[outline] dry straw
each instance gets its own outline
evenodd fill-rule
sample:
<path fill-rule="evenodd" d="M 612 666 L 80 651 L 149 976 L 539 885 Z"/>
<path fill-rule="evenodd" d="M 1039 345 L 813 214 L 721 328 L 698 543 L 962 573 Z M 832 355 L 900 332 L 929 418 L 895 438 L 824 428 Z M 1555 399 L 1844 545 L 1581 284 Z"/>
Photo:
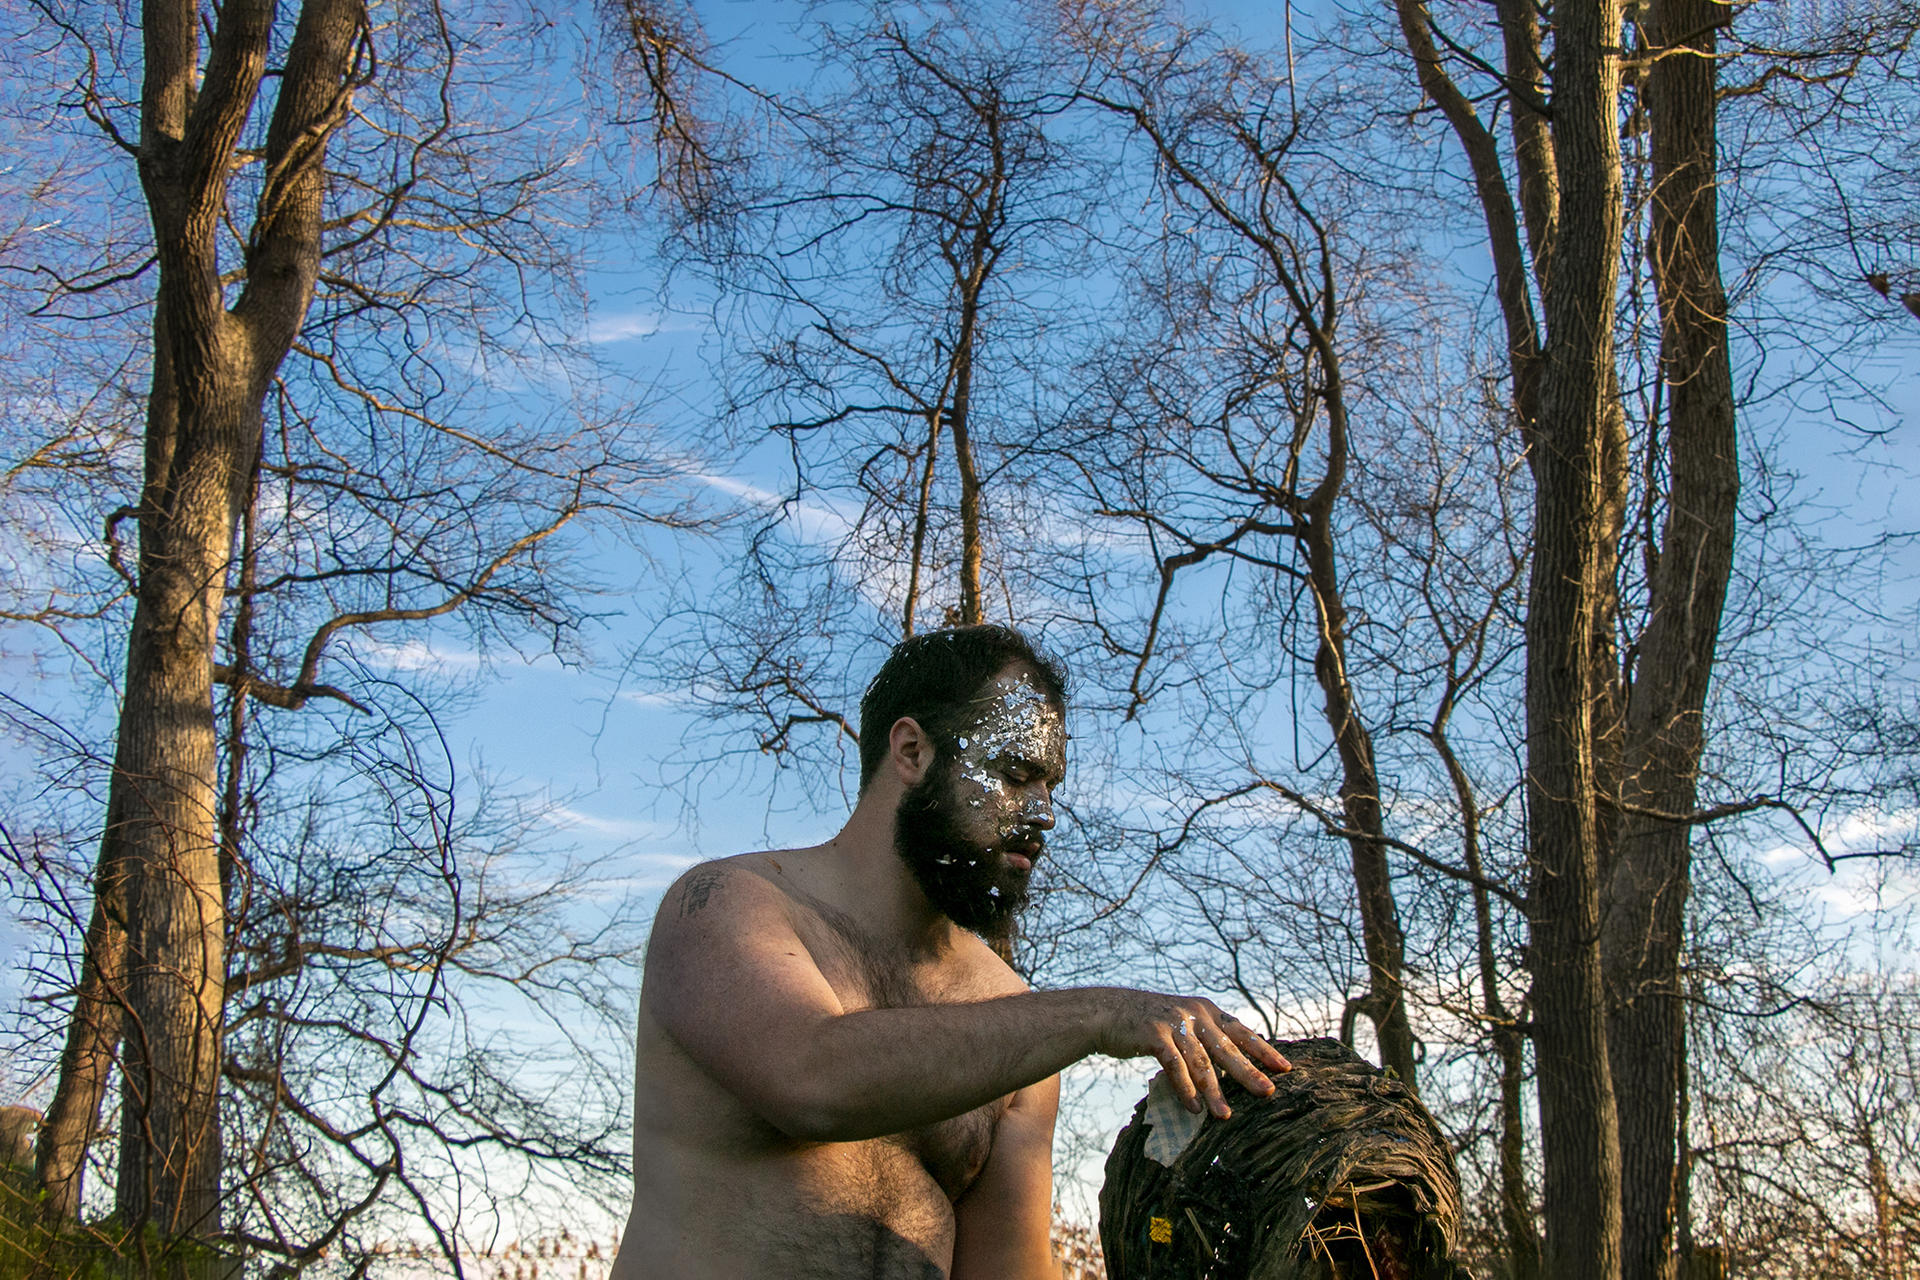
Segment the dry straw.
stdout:
<path fill-rule="evenodd" d="M 1169 1168 L 1145 1155 L 1144 1099 L 1108 1158 L 1100 1200 L 1101 1238 L 1110 1280 L 1472 1280 L 1455 1255 L 1461 1208 L 1458 1176 L 1447 1143 L 1410 1089 L 1331 1039 L 1279 1043 L 1296 1069 L 1276 1078 L 1276 1093 L 1262 1100 L 1228 1083 L 1231 1119 L 1209 1119 Z"/>

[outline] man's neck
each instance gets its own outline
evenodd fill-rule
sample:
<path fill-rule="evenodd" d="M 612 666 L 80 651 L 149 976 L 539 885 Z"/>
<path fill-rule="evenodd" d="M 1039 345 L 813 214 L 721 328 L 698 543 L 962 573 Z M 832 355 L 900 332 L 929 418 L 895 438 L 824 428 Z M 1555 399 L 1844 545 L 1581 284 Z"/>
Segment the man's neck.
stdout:
<path fill-rule="evenodd" d="M 950 919 L 931 904 L 896 849 L 895 813 L 898 806 L 898 796 L 876 796 L 871 789 L 863 795 L 841 831 L 822 848 L 834 870 L 840 901 L 838 905 L 883 945 L 897 946 L 914 955 L 937 953 L 951 945 L 956 930 Z"/>

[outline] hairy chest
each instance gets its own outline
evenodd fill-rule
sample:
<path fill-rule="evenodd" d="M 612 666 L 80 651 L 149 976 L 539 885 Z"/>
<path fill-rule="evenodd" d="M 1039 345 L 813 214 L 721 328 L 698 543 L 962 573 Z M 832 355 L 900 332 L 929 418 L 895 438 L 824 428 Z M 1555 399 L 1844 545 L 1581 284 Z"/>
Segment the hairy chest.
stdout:
<path fill-rule="evenodd" d="M 866 945 L 829 926 L 817 945 L 810 939 L 822 971 L 847 1011 L 871 1008 L 899 1008 L 963 1002 L 987 998 L 995 993 L 978 985 L 959 967 L 912 962 Z M 959 1199 L 977 1178 L 991 1153 L 996 1127 L 1008 1104 L 1004 1097 L 954 1117 L 878 1140 L 916 1158 L 951 1201 Z"/>

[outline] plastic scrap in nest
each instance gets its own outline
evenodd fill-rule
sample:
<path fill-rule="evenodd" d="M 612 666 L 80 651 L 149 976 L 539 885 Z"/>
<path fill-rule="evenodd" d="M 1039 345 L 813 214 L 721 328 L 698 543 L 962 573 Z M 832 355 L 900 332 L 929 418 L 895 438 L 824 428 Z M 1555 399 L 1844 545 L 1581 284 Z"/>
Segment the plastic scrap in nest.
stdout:
<path fill-rule="evenodd" d="M 1100 1202 L 1100 1234 L 1110 1280 L 1468 1280 L 1473 1274 L 1454 1257 L 1461 1209 L 1458 1175 L 1445 1139 L 1410 1089 L 1331 1038 L 1278 1043 L 1295 1070 L 1275 1077 L 1276 1093 L 1261 1099 L 1222 1079 L 1234 1115 L 1224 1121 L 1185 1114 L 1158 1080 L 1109 1155 Z"/>

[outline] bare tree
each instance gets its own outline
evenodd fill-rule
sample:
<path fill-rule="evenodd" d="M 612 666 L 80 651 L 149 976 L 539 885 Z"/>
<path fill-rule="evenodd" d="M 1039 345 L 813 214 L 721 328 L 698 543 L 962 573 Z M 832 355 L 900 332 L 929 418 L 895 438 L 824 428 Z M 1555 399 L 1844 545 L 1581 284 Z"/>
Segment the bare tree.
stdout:
<path fill-rule="evenodd" d="M 135 514 L 141 533 L 134 614 L 91 938 L 75 1030 L 43 1140 L 43 1178 L 56 1185 L 71 1181 L 79 1148 L 69 1116 L 91 1114 L 119 1012 L 127 1029 L 119 1207 L 128 1220 L 156 1222 L 164 1233 L 205 1233 L 217 1224 L 221 1148 L 217 1121 L 225 942 L 214 817 L 217 735 L 211 712 L 214 649 L 236 522 L 247 496 L 261 434 L 263 401 L 304 320 L 318 274 L 326 141 L 347 118 L 353 92 L 365 75 L 366 17 L 356 4 L 307 10 L 292 44 L 266 141 L 255 224 L 246 246 L 244 284 L 229 308 L 219 253 L 229 173 L 262 78 L 273 28 L 271 9 L 226 9 L 201 70 L 198 15 L 191 6 L 155 7 L 146 18 L 137 157 L 158 259 L 147 473 Z"/>
<path fill-rule="evenodd" d="M 1891 68 L 1910 39 L 1904 19 L 1884 20 L 1875 56 L 1849 19 L 1812 42 L 1741 38 L 1730 7 L 1673 3 L 1622 15 L 1602 10 L 1595 44 L 1589 7 L 1549 15 L 1502 4 L 1491 17 L 1417 4 L 1398 5 L 1401 39 L 1423 89 L 1464 153 L 1491 256 L 1510 365 L 1513 414 L 1533 433 L 1535 586 L 1530 607 L 1529 814 L 1538 876 L 1530 900 L 1535 1039 L 1540 1048 L 1549 1227 L 1586 1259 L 1593 1202 L 1608 1203 L 1606 1151 L 1621 1152 L 1625 1275 L 1671 1276 L 1686 1191 L 1677 1135 L 1685 1084 L 1680 982 L 1691 859 L 1700 823 L 1779 802 L 1790 787 L 1771 787 L 1760 770 L 1731 785 L 1745 799 L 1703 806 L 1700 795 L 1712 672 L 1726 649 L 1721 632 L 1734 566 L 1743 463 L 1734 422 L 1744 391 L 1736 388 L 1721 267 L 1724 188 L 1738 192 L 1748 307 L 1764 315 L 1763 265 L 1822 252 L 1804 235 L 1784 254 L 1752 242 L 1782 181 L 1768 142 L 1748 126 L 1734 150 L 1720 141 L 1719 122 L 1731 105 L 1791 84 L 1826 101 L 1837 124 L 1845 91 L 1827 94 L 1878 55 Z M 1591 964 L 1604 968 L 1612 1090 L 1592 1080 Z M 1509 117 L 1507 148 L 1478 114 L 1490 102 Z M 1603 1136 L 1610 1091 L 1618 1107 L 1618 1143 Z M 1812 343 L 1815 329 L 1798 329 L 1781 342 Z M 1580 628 L 1588 633 L 1586 665 L 1576 664 Z M 1613 66 L 1620 37 L 1632 55 Z M 1571 1141 L 1565 1164 L 1551 1151 Z M 1562 1134 L 1556 1116 L 1579 1121 Z"/>
<path fill-rule="evenodd" d="M 88 236 L 29 238 L 7 269 L 33 327 L 84 354 L 46 377 L 74 412 L 9 472 L 29 526 L 93 525 L 69 567 L 45 557 L 28 583 L 52 583 L 7 612 L 82 654 L 124 644 L 100 848 L 58 1080 L 37 1156 L 52 1211 L 73 1217 L 112 1068 L 121 1082 L 117 1201 L 123 1221 L 207 1239 L 221 1229 L 223 1155 L 255 1135 L 221 1133 L 229 1038 L 234 957 L 265 947 L 285 914 L 249 915 L 251 806 L 259 802 L 254 718 L 333 705 L 353 719 L 393 692 L 331 674 L 356 636 L 460 613 L 480 637 L 568 650 L 582 617 L 568 534 L 576 519 L 686 523 L 666 486 L 680 466 L 618 391 L 585 382 L 568 211 L 585 199 L 575 142 L 541 128 L 537 99 L 518 116 L 486 90 L 507 64 L 542 56 L 524 37 L 550 26 L 530 12 L 520 30 L 472 40 L 433 4 L 375 16 L 356 0 L 317 0 L 286 16 L 270 5 L 149 4 L 135 39 L 119 11 L 69 15 L 44 9 L 27 34 L 66 69 L 67 120 L 86 122 L 57 157 L 99 185 Z M 129 448 L 144 456 L 139 495 L 97 506 L 120 480 Z M 143 320 L 151 325 L 144 351 L 113 346 Z M 139 194 L 130 193 L 100 153 L 138 173 Z M 127 529 L 138 529 L 138 555 L 122 555 Z M 150 379 L 143 403 L 128 382 Z"/>
<path fill-rule="evenodd" d="M 1603 1206 L 1614 1135 L 1594 1049 L 1600 1017 L 1622 1049 L 1613 1076 L 1632 1082 L 1625 1247 L 1636 1275 L 1672 1268 L 1679 1170 L 1675 1134 L 1685 1089 L 1678 980 L 1691 831 L 1780 802 L 1724 775 L 1716 781 L 1750 798 L 1703 806 L 1698 795 L 1709 684 L 1730 577 L 1740 480 L 1714 193 L 1699 184 L 1718 161 L 1712 135 L 1718 59 L 1700 54 L 1713 35 L 1712 15 L 1639 15 L 1644 50 L 1631 65 L 1609 67 L 1613 38 L 1543 26 L 1531 11 L 1503 10 L 1472 31 L 1501 50 L 1482 57 L 1420 6 L 1401 6 L 1401 34 L 1427 91 L 1464 145 L 1492 253 L 1507 380 L 1494 409 L 1517 425 L 1534 468 L 1534 514 L 1507 513 L 1520 564 L 1558 522 L 1555 568 L 1536 558 L 1528 637 L 1536 714 L 1561 717 L 1566 735 L 1529 733 L 1528 750 L 1559 755 L 1530 767 L 1530 963 L 1563 984 L 1547 1009 L 1536 987 L 1524 1028 L 1558 1041 L 1565 1075 L 1542 1074 L 1576 1140 L 1547 1199 L 1578 1220 L 1558 1233 L 1572 1257 L 1607 1264 L 1591 1233 L 1612 1230 L 1591 1208 L 1597 1170 Z M 1145 343 L 1189 341 L 1206 374 L 1155 384 L 1121 361 L 1108 384 L 1146 444 L 1138 454 L 1101 453 L 1099 434 L 1077 443 L 1105 509 L 1149 521 L 1192 502 L 1193 484 L 1142 485 L 1156 453 L 1171 473 L 1222 485 L 1212 525 L 1160 525 L 1162 574 L 1218 558 L 1271 570 L 1262 538 L 1282 530 L 1221 518 L 1260 497 L 1259 432 L 1247 431 L 1236 449 L 1209 449 L 1252 400 L 1213 412 L 1206 393 L 1222 379 L 1200 352 L 1259 350 L 1258 339 L 1199 336 L 1211 308 L 1239 301 L 1232 247 L 1196 241 L 1192 254 L 1153 285 L 1171 319 Z M 1475 774 L 1490 762 L 1462 757 L 1448 739 L 1463 689 L 1492 710 L 1501 695 L 1481 668 L 1453 664 L 1496 633 L 1441 624 L 1423 667 L 1387 620 L 1398 558 L 1416 550 L 1374 491 L 1394 478 L 1381 466 L 1350 499 L 1375 526 L 1389 559 L 1373 562 L 1346 616 L 1365 616 L 1378 640 L 1342 668 L 1383 677 L 1420 671 L 1439 702 L 1425 734 L 1442 757 L 1466 835 L 1465 871 L 1480 859 Z M 1499 947 L 1482 945 L 1483 992 L 1503 1081 L 1502 1207 L 1512 1264 L 1525 1270 L 1533 1241 L 1518 1085 L 1526 1071 L 1522 1021 L 1505 1002 Z M 1178 145 L 1203 153 L 1185 109 L 1195 95 L 1171 91 L 1155 102 Z M 1475 108 L 1489 86 L 1512 125 L 1511 167 Z M 1489 940 L 1498 880 L 1468 875 L 1478 935 Z M 1633 153 L 1620 154 L 1610 77 L 1635 76 L 1624 103 Z M 1558 112 L 1546 106 L 1548 52 L 1575 89 Z M 1087 6 L 1087 29 L 1111 36 L 1134 11 Z M 1341 136 L 1338 116 L 1313 115 L 1305 155 Z M 1165 679 L 1142 661 L 1133 686 L 1136 698 Z M 1187 177 L 1158 138 L 1154 150 L 1173 184 Z M 1239 974 L 1247 935 L 1219 938 Z M 1452 81 L 1450 67 L 1480 79 L 1471 98 Z M 1398 698 L 1389 702 L 1389 736 L 1407 726 Z M 1232 195 L 1267 189 L 1246 178 L 1215 189 Z M 1572 436 L 1547 444 L 1548 409 Z M 1608 998 L 1578 1002 L 1604 971 Z M 1134 652 L 1167 642 L 1150 623 Z M 1182 630 L 1172 645 L 1220 643 Z M 1167 219 L 1178 237 L 1197 234 L 1187 219 Z M 1361 824 L 1334 820 L 1328 830 L 1353 833 Z M 1576 160 L 1559 159 L 1560 131 Z M 1196 426 L 1189 403 L 1209 406 Z M 1614 355 L 1616 328 L 1631 342 Z"/>
<path fill-rule="evenodd" d="M 1339 771 L 1337 815 L 1296 793 L 1292 798 L 1347 843 L 1368 971 L 1365 994 L 1352 999 L 1343 1026 L 1362 1013 L 1376 1026 L 1382 1061 L 1412 1086 L 1417 1070 L 1404 993 L 1404 939 L 1391 882 L 1374 744 L 1349 669 L 1349 615 L 1336 522 L 1352 452 L 1351 396 L 1339 330 L 1353 285 L 1327 221 L 1304 192 L 1313 184 L 1292 152 L 1303 118 L 1289 103 L 1297 86 L 1264 75 L 1250 60 L 1229 50 L 1206 57 L 1186 33 L 1115 43 L 1109 30 L 1085 33 L 1113 62 L 1088 96 L 1137 130 L 1162 177 L 1163 218 L 1181 238 L 1160 248 L 1175 274 L 1160 290 L 1158 339 L 1110 392 L 1129 420 L 1116 430 L 1103 423 L 1072 448 L 1100 516 L 1142 523 L 1168 550 L 1158 555 L 1159 593 L 1134 652 L 1133 705 L 1144 700 L 1143 683 L 1177 576 L 1216 557 L 1239 560 L 1289 581 L 1310 606 L 1311 662 Z M 1215 520 L 1194 523 L 1165 498 L 1197 486 L 1221 491 Z M 1152 479 L 1160 494 L 1127 493 L 1133 478 Z M 1115 442 L 1136 452 L 1116 457 Z"/>
<path fill-rule="evenodd" d="M 1411 1078 L 1419 1051 L 1442 1073 L 1438 1104 L 1467 1145 L 1489 1130 L 1496 1155 L 1488 1181 L 1506 1262 L 1516 1276 L 1537 1274 L 1539 1245 L 1528 1156 L 1526 994 L 1513 975 L 1525 868 L 1507 782 L 1517 738 L 1487 744 L 1483 718 L 1516 690 L 1509 660 L 1518 648 L 1517 588 L 1527 565 L 1519 432 L 1472 351 L 1440 356 L 1441 335 L 1473 323 L 1440 289 L 1407 220 L 1410 214 L 1325 152 L 1372 127 L 1335 106 L 1348 91 L 1297 69 L 1326 51 L 1303 40 L 1288 76 L 1199 32 L 1126 37 L 1125 18 L 1093 8 L 1085 38 L 1152 50 L 1102 92 L 1141 129 L 1169 196 L 1160 223 L 1170 231 L 1138 285 L 1149 306 L 1118 348 L 1101 401 L 1118 409 L 1072 445 L 1100 513 L 1145 524 L 1161 575 L 1151 608 L 1127 639 L 1133 709 L 1175 684 L 1158 649 L 1232 653 L 1224 674 L 1193 675 L 1211 686 L 1200 743 L 1230 742 L 1250 780 L 1208 786 L 1172 840 L 1165 874 L 1190 893 L 1209 883 L 1241 885 L 1202 910 L 1236 985 L 1256 1008 L 1299 998 L 1255 995 L 1243 974 L 1298 963 L 1260 943 L 1262 914 L 1291 913 L 1303 930 L 1332 906 L 1301 898 L 1318 852 L 1305 843 L 1279 877 L 1243 850 L 1236 872 L 1212 868 L 1200 841 L 1262 846 L 1270 809 L 1232 810 L 1265 791 L 1346 847 L 1368 984 L 1345 1008 L 1343 1035 L 1360 1011 L 1376 1020 L 1382 1060 Z M 1319 783 L 1313 753 L 1288 776 L 1225 726 L 1261 716 L 1227 696 L 1227 686 L 1287 681 L 1289 664 L 1314 672 L 1335 778 Z M 1185 608 L 1174 583 L 1213 561 L 1248 571 L 1272 605 L 1206 639 L 1175 622 Z M 1492 1049 L 1491 1110 L 1449 1092 L 1459 1056 L 1484 1037 Z M 1436 367 L 1457 359 L 1462 372 L 1436 379 Z"/>
<path fill-rule="evenodd" d="M 1468 156 L 1493 255 L 1512 368 L 1513 410 L 1531 437 L 1535 506 L 1528 629 L 1529 819 L 1535 874 L 1529 897 L 1534 1039 L 1539 1055 L 1550 1269 L 1556 1274 L 1615 1275 L 1623 1247 L 1637 1276 L 1665 1268 L 1678 1071 L 1677 996 L 1672 979 L 1680 948 L 1686 834 L 1700 749 L 1697 728 L 1727 586 L 1738 473 L 1712 199 L 1712 60 L 1677 51 L 1656 61 L 1649 107 L 1656 121 L 1656 273 L 1669 353 L 1666 374 L 1686 404 L 1669 422 L 1672 492 L 1646 495 L 1650 510 L 1670 501 L 1662 558 L 1670 576 L 1650 582 L 1646 622 L 1630 684 L 1614 652 L 1629 462 L 1613 345 L 1626 195 L 1618 132 L 1622 14 L 1602 4 L 1556 13 L 1550 27 L 1523 6 L 1499 10 L 1503 99 L 1511 114 L 1520 199 L 1511 196 L 1496 140 L 1448 68 L 1458 43 L 1441 34 L 1427 5 L 1399 5 L 1400 28 L 1424 93 L 1438 106 Z M 1655 1034 L 1615 1018 L 1616 1078 L 1633 1078 L 1628 1144 L 1622 1141 L 1608 1059 L 1601 937 L 1604 899 L 1609 962 L 1621 1008 L 1668 1020 Z M 1670 42 L 1699 41 L 1704 13 L 1672 17 Z M 1626 1240 L 1614 1215 L 1623 1175 L 1630 1185 Z M 1643 804 L 1639 788 L 1657 785 L 1684 791 Z M 1622 1174 L 1623 1145 L 1636 1163 Z M 1552 47 L 1551 85 L 1542 50 Z"/>
<path fill-rule="evenodd" d="M 1033 591 L 1021 579 L 1021 534 L 1038 522 L 1018 470 L 1074 309 L 1059 296 L 1074 267 L 1093 180 L 1065 130 L 1074 73 L 1040 31 L 1003 30 L 939 7 L 880 6 L 811 27 L 819 71 L 807 92 L 781 95 L 758 175 L 733 187 L 725 235 L 694 237 L 687 260 L 718 289 L 728 383 L 724 420 L 743 455 L 776 441 L 793 471 L 777 492 L 742 493 L 753 514 L 736 579 L 721 596 L 700 588 L 683 615 L 700 641 L 682 650 L 695 656 L 657 677 L 690 688 L 717 712 L 755 720 L 758 750 L 792 761 L 851 744 L 856 692 L 836 683 L 847 660 L 838 648 L 911 635 L 921 627 L 1024 617 Z"/>

